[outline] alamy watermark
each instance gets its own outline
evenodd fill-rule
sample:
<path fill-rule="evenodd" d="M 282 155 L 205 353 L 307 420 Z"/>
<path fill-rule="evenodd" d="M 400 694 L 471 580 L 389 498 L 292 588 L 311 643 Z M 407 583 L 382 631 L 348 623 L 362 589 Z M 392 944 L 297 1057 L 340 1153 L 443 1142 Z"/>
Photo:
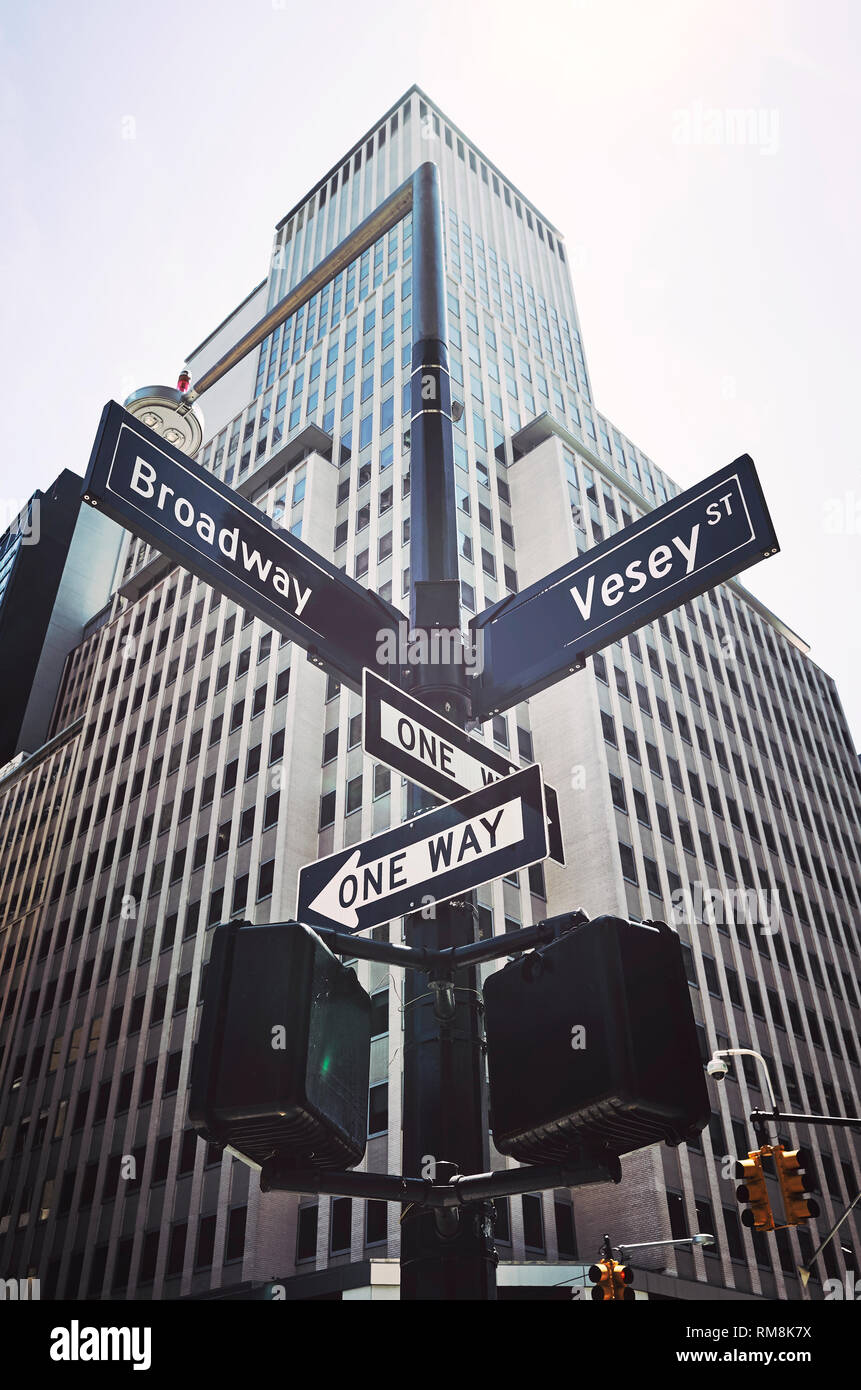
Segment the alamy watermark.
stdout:
<path fill-rule="evenodd" d="M 775 156 L 779 148 L 779 111 L 775 108 L 726 108 L 708 107 L 698 101 L 685 108 L 675 109 L 672 118 L 672 139 L 674 144 L 690 146 L 743 146 L 757 149 L 760 155 Z"/>
<path fill-rule="evenodd" d="M 697 881 L 686 888 L 675 889 L 671 897 L 673 925 L 686 924 L 690 926 L 703 922 L 713 926 L 736 924 L 755 926 L 765 935 L 774 935 L 780 930 L 781 912 L 778 889 L 751 889 L 729 890 L 716 889 Z"/>
<path fill-rule="evenodd" d="M 393 629 L 381 629 L 376 635 L 377 644 L 376 659 L 381 666 L 390 665 L 412 666 L 427 665 L 463 665 L 470 676 L 476 677 L 484 670 L 484 633 L 479 630 L 467 637 L 459 628 L 432 628 L 428 630 L 411 628 L 407 620 L 398 623 L 397 632 Z"/>
<path fill-rule="evenodd" d="M 82 1326 L 77 1319 L 72 1319 L 69 1327 L 57 1326 L 51 1330 L 50 1358 L 55 1361 L 131 1361 L 133 1370 L 148 1370 L 151 1366 L 151 1329 L 147 1327 L 106 1327 Z"/>
<path fill-rule="evenodd" d="M 8 530 L 11 536 L 20 536 L 22 545 L 36 545 L 40 538 L 40 499 L 37 497 L 29 499 L 7 497 L 0 499 L 0 536 Z"/>
<path fill-rule="evenodd" d="M 824 1300 L 838 1300 L 861 1301 L 861 1276 L 856 1276 L 854 1271 L 847 1270 L 845 1277 L 845 1282 L 838 1278 L 828 1278 L 823 1283 Z"/>
<path fill-rule="evenodd" d="M 33 1301 L 40 1300 L 40 1279 L 27 1276 L 19 1278 L 8 1278 L 0 1279 L 0 1301 Z"/>
<path fill-rule="evenodd" d="M 841 497 L 827 498 L 823 504 L 823 528 L 826 534 L 837 535 L 837 534 L 856 535 L 861 534 L 861 494 L 850 490 Z"/>

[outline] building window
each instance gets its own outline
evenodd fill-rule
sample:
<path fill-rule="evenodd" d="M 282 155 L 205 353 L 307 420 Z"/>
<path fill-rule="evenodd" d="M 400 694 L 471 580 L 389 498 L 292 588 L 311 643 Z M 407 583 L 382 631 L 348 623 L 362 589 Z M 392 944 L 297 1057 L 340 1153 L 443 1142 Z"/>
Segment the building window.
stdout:
<path fill-rule="evenodd" d="M 311 1260 L 316 1257 L 318 1221 L 318 1206 L 302 1206 L 298 1213 L 296 1262 Z"/>
<path fill-rule="evenodd" d="M 231 911 L 232 915 L 245 908 L 247 902 L 249 883 L 249 874 L 245 873 L 235 880 Z"/>
<path fill-rule="evenodd" d="M 330 1254 L 349 1252 L 351 1244 L 351 1233 L 352 1201 L 349 1197 L 333 1198 L 331 1206 L 330 1229 Z"/>
<path fill-rule="evenodd" d="M 138 1280 L 142 1284 L 151 1283 L 154 1279 L 159 1240 L 159 1231 L 153 1231 L 145 1234 Z"/>
<path fill-rule="evenodd" d="M 543 865 L 539 863 L 529 867 L 528 874 L 529 889 L 532 894 L 546 900 L 546 889 Z"/>
<path fill-rule="evenodd" d="M 722 1208 L 723 1214 L 728 1251 L 732 1260 L 745 1261 L 746 1259 L 738 1213 L 735 1209 Z"/>
<path fill-rule="evenodd" d="M 387 1239 L 387 1221 L 388 1215 L 386 1202 L 374 1200 L 368 1200 L 366 1204 L 366 1245 L 385 1243 Z"/>
<path fill-rule="evenodd" d="M 195 1259 L 195 1268 L 202 1268 L 211 1266 L 213 1261 L 215 1244 L 216 1220 L 216 1215 L 208 1215 L 199 1220 L 197 1248 Z"/>
<path fill-rule="evenodd" d="M 543 1206 L 541 1198 L 534 1194 L 523 1194 L 522 1199 L 524 1242 L 526 1250 L 544 1252 Z"/>
<path fill-rule="evenodd" d="M 175 1224 L 171 1229 L 165 1273 L 166 1278 L 176 1277 L 182 1274 L 184 1260 L 187 1231 L 187 1223 L 183 1222 Z"/>
<path fill-rule="evenodd" d="M 696 1223 L 696 1231 L 711 1233 L 714 1237 L 714 1242 L 710 1245 L 702 1247 L 706 1256 L 717 1256 L 719 1252 L 719 1233 L 716 1228 L 714 1221 L 710 1202 L 704 1199 L 695 1199 Z"/>
<path fill-rule="evenodd" d="M 495 1220 L 494 1231 L 494 1238 L 496 1242 L 509 1244 L 511 1240 L 509 1198 L 503 1197 L 494 1200 L 493 1204 Z"/>
<path fill-rule="evenodd" d="M 360 809 L 362 805 L 362 774 L 349 780 L 347 784 L 345 814 L 348 815 Z"/>
<path fill-rule="evenodd" d="M 558 1258 L 576 1258 L 577 1253 L 573 1217 L 573 1209 L 570 1203 L 555 1201 L 554 1206 Z"/>
<path fill-rule="evenodd" d="M 381 1083 L 370 1087 L 369 1094 L 368 1138 L 388 1130 L 388 1083 Z"/>
<path fill-rule="evenodd" d="M 273 890 L 275 860 L 272 859 L 262 864 L 259 871 L 257 901 L 270 897 Z"/>
<path fill-rule="evenodd" d="M 684 1239 L 688 1236 L 687 1221 L 683 1196 L 679 1193 L 667 1191 L 667 1202 L 672 1235 L 673 1239 Z M 710 1227 L 705 1229 L 711 1231 Z"/>
<path fill-rule="evenodd" d="M 623 878 L 634 884 L 638 884 L 638 879 L 635 861 L 632 846 L 619 842 L 619 847 Z"/>
<path fill-rule="evenodd" d="M 371 1036 L 375 1037 L 387 1033 L 389 1029 L 389 1005 L 388 988 L 376 992 L 371 997 L 372 1010 L 371 1015 Z"/>

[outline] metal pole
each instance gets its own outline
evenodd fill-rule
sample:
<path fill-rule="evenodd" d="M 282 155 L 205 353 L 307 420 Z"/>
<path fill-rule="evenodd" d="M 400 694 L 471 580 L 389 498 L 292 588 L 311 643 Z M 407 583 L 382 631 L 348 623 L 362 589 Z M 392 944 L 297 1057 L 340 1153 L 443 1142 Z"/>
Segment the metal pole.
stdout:
<path fill-rule="evenodd" d="M 811 1268 L 815 1260 L 830 1241 L 861 1199 L 861 1191 L 859 1191 L 843 1214 L 838 1219 L 811 1255 L 808 1266 L 798 1267 L 802 1282 L 805 1288 L 809 1281 Z"/>
<path fill-rule="evenodd" d="M 849 1117 L 783 1112 L 776 1108 L 770 1112 L 755 1110 L 750 1112 L 749 1118 L 754 1127 L 779 1121 L 790 1123 L 861 1129 L 861 1117 Z"/>
<path fill-rule="evenodd" d="M 412 205 L 413 179 L 408 179 L 396 190 L 297 285 L 286 293 L 283 298 L 240 338 L 224 355 L 208 368 L 187 393 L 184 400 L 189 407 L 280 325 L 290 317 L 326 284 L 408 214 Z"/>
<path fill-rule="evenodd" d="M 446 334 L 443 235 L 438 168 L 427 162 L 413 176 L 413 337 L 411 391 L 411 624 L 416 632 L 460 632 L 460 614 L 451 403 Z M 482 1019 L 476 968 L 450 965 L 406 972 L 404 1005 L 403 1174 L 446 1182 L 456 1173 L 482 1174 L 490 1165 Z M 405 1300 L 492 1300 L 497 1296 L 491 1201 L 479 1199 L 451 1212 L 420 1206 L 406 1208 L 401 1225 L 401 1298 Z M 463 729 L 471 709 L 463 661 L 445 661 L 446 644 L 429 645 L 428 660 L 412 668 L 411 693 Z M 411 915 L 405 920 L 408 946 L 435 952 L 475 942 L 477 912 L 471 895 Z M 425 794 L 411 787 L 409 810 L 412 815 L 434 803 Z M 463 655 L 459 637 L 447 653 Z"/>
<path fill-rule="evenodd" d="M 260 1173 L 260 1191 L 282 1191 L 355 1197 L 444 1209 L 474 1206 L 477 1200 L 562 1187 L 575 1188 L 587 1185 L 621 1181 L 621 1166 L 618 1158 L 609 1158 L 605 1161 L 593 1160 L 583 1151 L 579 1160 L 560 1165 L 524 1166 L 464 1177 L 452 1176 L 444 1183 L 381 1173 L 298 1169 L 271 1159 L 263 1164 Z"/>
<path fill-rule="evenodd" d="M 407 969 L 420 969 L 427 973 L 431 970 L 469 964 L 473 966 L 490 960 L 518 954 L 558 939 L 560 935 L 589 920 L 583 912 L 576 911 L 541 921 L 532 926 L 497 937 L 436 952 L 361 937 L 332 928 L 316 926 L 314 931 L 335 954 L 397 965 Z"/>

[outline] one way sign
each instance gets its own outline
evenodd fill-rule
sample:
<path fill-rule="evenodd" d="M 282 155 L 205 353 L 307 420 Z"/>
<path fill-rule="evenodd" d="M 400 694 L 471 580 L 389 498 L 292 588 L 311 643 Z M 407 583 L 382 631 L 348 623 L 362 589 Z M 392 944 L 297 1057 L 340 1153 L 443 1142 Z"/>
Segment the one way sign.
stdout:
<path fill-rule="evenodd" d="M 545 859 L 547 852 L 546 815 L 540 767 L 535 764 L 363 842 L 300 869 L 296 918 L 303 923 L 357 932 L 467 891 L 483 883 Z"/>
<path fill-rule="evenodd" d="M 476 739 L 399 688 L 366 668 L 363 674 L 363 745 L 365 752 L 436 795 L 449 799 L 464 795 L 505 777 L 517 770 L 517 765 Z M 544 788 L 548 819 L 549 855 L 561 864 L 565 863 L 557 794 L 546 783 Z"/>

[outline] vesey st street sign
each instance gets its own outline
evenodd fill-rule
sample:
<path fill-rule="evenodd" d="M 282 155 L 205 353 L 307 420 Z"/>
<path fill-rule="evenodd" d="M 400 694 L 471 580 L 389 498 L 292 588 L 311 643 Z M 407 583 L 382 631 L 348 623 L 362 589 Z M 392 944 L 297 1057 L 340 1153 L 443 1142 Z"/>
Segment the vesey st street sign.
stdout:
<path fill-rule="evenodd" d="M 296 918 L 306 925 L 360 931 L 468 891 L 481 884 L 544 859 L 547 853 L 546 816 L 540 767 L 535 764 L 360 843 L 303 867 L 300 871 Z"/>
<path fill-rule="evenodd" d="M 492 783 L 517 771 L 519 766 L 476 739 L 396 686 L 366 668 L 364 675 L 363 700 L 363 746 L 366 753 L 434 794 L 447 799 L 458 797 Z M 545 784 L 544 788 L 548 817 L 549 854 L 561 864 L 565 862 L 556 792 Z"/>
<path fill-rule="evenodd" d="M 309 651 L 311 657 L 357 691 L 361 689 L 363 668 L 375 665 L 382 632 L 395 630 L 403 614 L 350 578 L 112 401 L 104 409 L 85 480 L 83 499 Z"/>
<path fill-rule="evenodd" d="M 586 657 L 777 551 L 779 547 L 752 459 L 745 455 L 519 593 L 507 597 L 471 621 L 475 641 L 484 640 L 484 670 L 473 682 L 473 713 L 482 720 L 541 691 L 583 666 Z"/>

